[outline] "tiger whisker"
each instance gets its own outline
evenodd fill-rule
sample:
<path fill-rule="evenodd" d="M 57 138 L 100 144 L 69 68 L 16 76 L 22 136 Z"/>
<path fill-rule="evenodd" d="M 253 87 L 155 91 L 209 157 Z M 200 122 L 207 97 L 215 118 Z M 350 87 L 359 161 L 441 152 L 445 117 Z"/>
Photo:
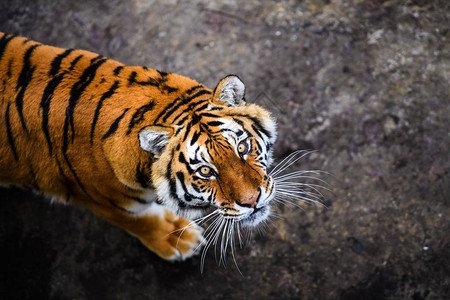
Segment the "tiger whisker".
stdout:
<path fill-rule="evenodd" d="M 237 260 L 235 254 L 235 248 L 234 237 L 235 225 L 238 230 L 239 230 L 239 225 L 240 227 L 239 221 L 235 222 L 237 221 L 233 220 L 233 229 L 231 235 L 231 254 L 235 265 L 239 273 L 240 273 L 242 277 L 243 275 L 238 265 Z"/>
<path fill-rule="evenodd" d="M 290 201 L 287 199 L 282 198 L 282 199 L 275 198 L 274 201 L 283 205 L 289 206 L 290 205 L 291 205 L 300 209 L 304 210 L 305 209 L 298 204 L 294 202 Z"/>
<path fill-rule="evenodd" d="M 296 194 L 309 195 L 314 195 L 318 197 L 319 199 L 323 199 L 324 197 L 324 195 L 316 188 L 318 187 L 306 185 L 305 187 L 310 189 L 307 190 L 298 186 L 291 187 L 293 186 L 287 187 L 280 187 L 276 189 L 279 191 L 283 191 Z M 308 190 L 311 189 L 312 191 Z"/>
<path fill-rule="evenodd" d="M 241 234 L 239 221 L 238 220 L 237 227 L 237 234 L 239 242 L 240 248 L 244 247 L 243 246 L 242 240 L 241 238 Z"/>
<path fill-rule="evenodd" d="M 284 179 L 274 178 L 274 180 L 275 182 L 281 184 L 281 183 L 290 182 L 287 180 L 296 179 L 309 179 L 316 180 L 326 185 L 327 186 L 329 186 L 329 184 L 325 181 L 319 178 L 311 176 L 306 176 L 300 175 L 302 176 L 296 175 L 295 176 L 291 176 L 283 178 Z M 288 175 L 290 175 L 289 173 Z"/>
<path fill-rule="evenodd" d="M 229 224 L 229 219 L 225 219 L 225 222 L 224 227 L 222 231 L 222 235 L 220 243 L 220 254 L 219 265 L 220 265 L 222 261 L 225 267 L 226 265 L 226 259 L 223 257 L 224 253 L 224 249 L 226 249 L 226 244 L 224 248 L 224 244 L 228 241 L 227 237 L 229 237 L 226 235 L 227 231 L 227 228 Z"/>
<path fill-rule="evenodd" d="M 303 150 L 298 150 L 291 153 L 280 162 L 270 171 L 269 175 L 273 176 L 281 172 L 285 169 L 286 168 L 284 168 L 287 164 L 288 166 L 295 156 L 304 152 L 306 152 Z"/>
<path fill-rule="evenodd" d="M 281 200 L 296 200 L 300 201 L 304 203 L 308 203 L 319 204 L 325 206 L 323 203 L 317 200 L 311 198 L 299 196 L 300 195 L 291 195 L 290 193 L 284 192 L 280 192 L 281 195 L 286 197 L 281 198 L 283 199 Z M 280 200 L 279 198 L 278 200 Z"/>
<path fill-rule="evenodd" d="M 214 240 L 214 250 L 216 262 L 220 265 L 220 264 L 217 257 L 217 244 L 219 240 L 220 236 L 221 233 L 226 222 L 226 219 L 224 218 L 222 218 L 221 223 L 215 235 Z"/>
<path fill-rule="evenodd" d="M 205 236 L 206 244 L 203 249 L 201 257 L 201 266 L 200 264 L 201 269 L 201 273 L 203 273 L 204 265 L 206 254 L 210 246 L 212 245 L 213 239 L 209 239 L 215 234 L 218 229 L 220 224 L 221 224 L 222 220 L 221 216 L 219 215 L 211 224 L 206 230 L 205 232 L 207 232 L 212 226 L 212 228 Z M 200 244 L 197 248 L 201 246 Z"/>
<path fill-rule="evenodd" d="M 299 150 L 292 153 L 282 160 L 282 162 L 277 165 L 269 174 L 269 175 L 273 177 L 279 174 L 291 166 L 296 162 L 306 156 L 316 151 L 311 151 Z"/>
<path fill-rule="evenodd" d="M 293 189 L 293 187 L 281 187 L 277 189 L 277 190 L 295 194 L 310 195 L 312 195 L 316 197 L 319 201 L 323 199 L 324 199 L 324 195 L 319 191 L 317 187 L 308 185 L 305 186 L 313 191 L 308 191 L 302 188 L 298 187 L 295 188 L 297 189 Z"/>

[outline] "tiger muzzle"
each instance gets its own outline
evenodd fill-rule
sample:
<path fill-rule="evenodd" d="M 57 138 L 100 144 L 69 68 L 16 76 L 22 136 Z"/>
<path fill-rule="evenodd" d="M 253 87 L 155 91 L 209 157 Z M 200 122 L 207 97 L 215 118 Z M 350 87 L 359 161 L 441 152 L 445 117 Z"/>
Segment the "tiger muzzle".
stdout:
<path fill-rule="evenodd" d="M 258 186 L 258 191 L 252 196 L 246 200 L 242 201 L 236 201 L 237 204 L 243 207 L 255 208 L 257 205 L 259 201 L 261 194 L 261 190 Z"/>

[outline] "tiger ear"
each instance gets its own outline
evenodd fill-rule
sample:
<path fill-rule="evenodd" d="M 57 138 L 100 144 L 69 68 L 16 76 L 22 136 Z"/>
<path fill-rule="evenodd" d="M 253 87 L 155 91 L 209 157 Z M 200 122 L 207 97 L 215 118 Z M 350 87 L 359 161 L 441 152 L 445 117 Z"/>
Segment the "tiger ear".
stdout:
<path fill-rule="evenodd" d="M 159 157 L 163 151 L 173 133 L 173 129 L 170 127 L 151 125 L 152 126 L 147 126 L 140 130 L 138 135 L 139 139 L 140 147 L 145 151 L 150 152 L 154 157 Z"/>
<path fill-rule="evenodd" d="M 244 96 L 245 92 L 245 86 L 238 76 L 234 75 L 229 75 L 224 78 L 220 80 L 213 93 L 213 102 L 220 103 L 229 106 L 237 107 L 238 106 L 242 106 L 245 102 Z"/>

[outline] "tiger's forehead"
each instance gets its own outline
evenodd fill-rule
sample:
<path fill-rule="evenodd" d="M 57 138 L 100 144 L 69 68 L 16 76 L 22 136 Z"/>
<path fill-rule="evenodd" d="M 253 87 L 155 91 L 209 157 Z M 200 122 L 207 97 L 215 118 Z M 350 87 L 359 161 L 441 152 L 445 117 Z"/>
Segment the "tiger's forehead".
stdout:
<path fill-rule="evenodd" d="M 211 162 L 211 155 L 216 154 L 220 155 L 225 151 L 234 151 L 235 147 L 239 141 L 249 136 L 248 134 L 237 120 L 227 117 L 221 117 L 199 123 L 191 128 L 191 132 L 185 142 L 188 155 L 191 159 L 196 160 L 201 159 L 208 162 Z"/>

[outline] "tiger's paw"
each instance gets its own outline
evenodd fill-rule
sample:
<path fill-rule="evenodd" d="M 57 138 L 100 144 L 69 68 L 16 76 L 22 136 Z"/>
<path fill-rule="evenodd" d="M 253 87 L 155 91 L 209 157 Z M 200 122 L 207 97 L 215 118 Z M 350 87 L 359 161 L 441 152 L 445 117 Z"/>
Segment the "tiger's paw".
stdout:
<path fill-rule="evenodd" d="M 176 229 L 168 234 L 168 241 L 172 248 L 176 250 L 174 254 L 166 259 L 170 261 L 182 261 L 193 256 L 198 254 L 205 243 L 205 240 L 203 236 L 204 229 L 196 224 L 191 222 L 186 219 L 182 217 L 177 216 L 178 220 L 173 223 L 177 229 Z"/>
<path fill-rule="evenodd" d="M 166 209 L 162 208 L 161 211 L 157 214 L 148 217 L 151 224 L 147 224 L 151 227 L 151 234 L 144 237 L 140 237 L 141 241 L 151 250 L 164 259 L 171 261 L 182 261 L 196 254 L 198 254 L 204 244 L 205 240 L 202 235 L 204 230 L 203 228 L 181 216 L 177 215 Z"/>

